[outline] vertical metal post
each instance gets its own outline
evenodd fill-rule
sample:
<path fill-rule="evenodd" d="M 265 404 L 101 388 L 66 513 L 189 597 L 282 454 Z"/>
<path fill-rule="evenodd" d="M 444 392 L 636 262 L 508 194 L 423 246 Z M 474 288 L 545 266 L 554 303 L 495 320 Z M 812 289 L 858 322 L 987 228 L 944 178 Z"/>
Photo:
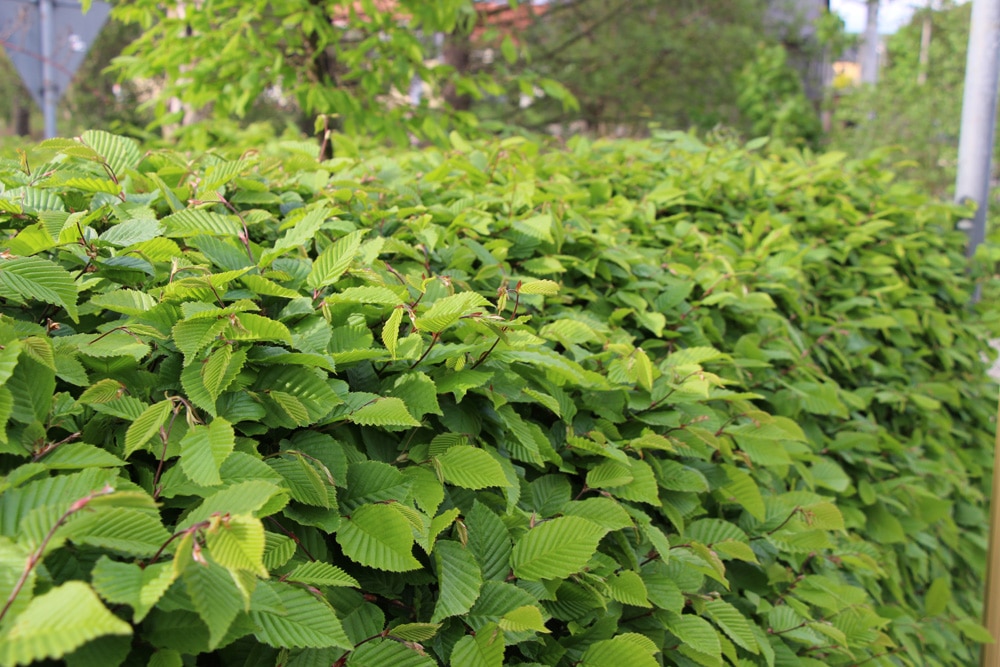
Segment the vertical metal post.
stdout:
<path fill-rule="evenodd" d="M 997 105 L 998 83 L 1000 76 L 1000 3 L 995 0 L 973 0 L 962 115 L 955 198 L 959 202 L 974 201 L 978 207 L 973 221 L 964 223 L 969 235 L 968 256 L 972 256 L 977 246 L 985 240 L 986 220 L 988 210 Z"/>
<path fill-rule="evenodd" d="M 878 73 L 878 57 L 879 39 L 878 24 L 879 0 L 867 0 L 867 14 L 866 25 L 861 47 L 861 83 L 873 85 L 877 83 Z"/>
<path fill-rule="evenodd" d="M 51 138 L 57 136 L 57 118 L 56 111 L 58 99 L 58 92 L 56 88 L 55 73 L 53 65 L 54 47 L 54 33 L 53 0 L 39 0 L 39 6 L 41 41 L 42 73 L 42 106 L 44 121 L 44 132 L 45 138 Z"/>

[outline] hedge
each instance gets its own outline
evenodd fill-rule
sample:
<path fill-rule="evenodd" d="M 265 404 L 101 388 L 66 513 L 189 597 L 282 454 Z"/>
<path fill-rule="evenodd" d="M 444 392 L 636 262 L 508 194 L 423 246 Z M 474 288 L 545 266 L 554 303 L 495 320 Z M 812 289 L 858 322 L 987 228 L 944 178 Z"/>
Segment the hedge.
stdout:
<path fill-rule="evenodd" d="M 698 141 L 670 132 L 647 141 L 572 142 L 562 150 L 516 138 L 472 145 L 453 135 L 451 148 L 359 156 L 339 137 L 336 158 L 319 164 L 315 145 L 285 140 L 232 156 L 141 149 L 130 139 L 95 131 L 41 144 L 47 163 L 0 162 L 0 493 L 0 666 L 61 659 L 68 665 L 329 665 L 357 667 L 656 666 L 968 665 L 977 653 L 987 523 L 983 490 L 990 468 L 995 390 L 985 379 L 986 319 L 972 307 L 957 208 L 929 199 L 866 161 Z"/>

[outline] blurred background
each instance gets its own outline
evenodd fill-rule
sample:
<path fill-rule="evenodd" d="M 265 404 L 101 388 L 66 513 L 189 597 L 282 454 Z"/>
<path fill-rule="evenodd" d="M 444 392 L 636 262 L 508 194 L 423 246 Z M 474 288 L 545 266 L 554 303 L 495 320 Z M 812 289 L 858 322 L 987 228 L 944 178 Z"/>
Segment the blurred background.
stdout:
<path fill-rule="evenodd" d="M 277 73 L 249 99 L 222 105 L 226 86 L 200 87 L 199 74 L 191 73 L 186 97 L 184 71 L 173 42 L 226 29 L 227 23 L 196 25 L 182 3 L 131 2 L 117 4 L 59 106 L 59 132 L 68 136 L 89 128 L 103 128 L 144 138 L 184 137 L 184 128 L 211 117 L 215 134 L 226 129 L 281 134 L 313 134 L 320 111 L 339 111 L 358 97 L 317 101 L 315 93 L 288 84 L 296 47 L 292 32 L 309 29 L 289 18 L 304 3 L 325 13 L 349 37 L 377 24 L 382 43 L 414 24 L 421 56 L 435 72 L 453 72 L 456 77 L 439 79 L 417 70 L 402 72 L 409 87 L 374 81 L 387 92 L 377 101 L 385 107 L 447 108 L 459 128 L 492 133 L 535 132 L 561 138 L 575 134 L 640 137 L 658 128 L 729 134 L 748 139 L 765 135 L 814 150 L 840 150 L 859 157 L 875 153 L 937 195 L 946 196 L 954 184 L 970 4 L 951 0 L 581 0 L 506 2 L 441 1 L 461 19 L 438 31 L 411 19 L 419 3 L 368 0 L 354 3 L 289 0 L 266 4 L 272 15 L 256 13 L 243 37 L 249 51 L 276 59 L 256 72 Z M 42 116 L 5 54 L 0 57 L 0 141 L 6 149 L 41 138 Z M 328 126 L 398 142 L 402 135 L 334 113 L 323 116 Z M 427 117 L 401 140 L 421 143 L 444 135 Z M 341 67 L 365 70 L 366 66 L 337 51 Z M 364 51 L 372 61 L 393 56 L 376 45 Z M 347 75 L 345 86 L 368 86 L 366 78 Z M 157 58 L 171 60 L 171 66 L 156 67 Z M 8 44 L 13 35 L 0 35 L 0 45 Z M 238 71 L 241 55 L 230 56 Z M 214 3 L 222 13 L 229 3 Z"/>

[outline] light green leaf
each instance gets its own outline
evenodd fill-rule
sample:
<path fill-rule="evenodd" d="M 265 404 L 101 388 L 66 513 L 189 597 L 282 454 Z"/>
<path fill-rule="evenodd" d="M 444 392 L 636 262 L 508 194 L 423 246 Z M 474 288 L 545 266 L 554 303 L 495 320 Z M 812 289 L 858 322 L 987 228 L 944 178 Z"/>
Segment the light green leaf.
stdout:
<path fill-rule="evenodd" d="M 149 563 L 144 569 L 137 564 L 114 561 L 103 555 L 97 562 L 92 572 L 92 580 L 94 588 L 104 599 L 113 604 L 127 604 L 133 608 L 133 622 L 138 623 L 148 614 L 175 580 L 176 575 L 172 562 Z"/>
<path fill-rule="evenodd" d="M 609 667 L 614 666 L 627 667 L 656 667 L 660 664 L 653 658 L 658 649 L 651 641 L 640 635 L 626 634 L 607 640 L 598 641 L 591 645 L 584 654 L 579 667 Z"/>
<path fill-rule="evenodd" d="M 446 481 L 459 487 L 476 490 L 491 487 L 505 487 L 509 485 L 500 464 L 486 451 L 470 446 L 452 447 L 435 459 Z"/>
<path fill-rule="evenodd" d="M 668 613 L 665 624 L 667 629 L 677 637 L 680 641 L 699 653 L 717 656 L 721 655 L 721 646 L 718 635 L 714 628 L 704 619 L 690 614 L 678 614 Z"/>
<path fill-rule="evenodd" d="M 477 631 L 475 636 L 464 635 L 455 645 L 450 658 L 450 664 L 454 667 L 502 667 L 504 663 L 505 644 L 503 631 L 496 624 L 489 624 Z"/>
<path fill-rule="evenodd" d="M 132 635 L 132 629 L 130 625 L 113 615 L 102 603 L 92 588 L 81 581 L 69 581 L 33 599 L 24 611 L 8 625 L 6 633 L 0 637 L 0 665 L 26 665 L 32 662 L 47 659 L 58 659 L 95 638 L 110 635 Z"/>
<path fill-rule="evenodd" d="M 66 526 L 64 535 L 78 544 L 86 544 L 124 553 L 139 557 L 149 557 L 156 553 L 171 535 L 164 527 L 157 515 L 144 510 L 127 507 L 103 507 L 94 511 L 86 513 Z"/>
<path fill-rule="evenodd" d="M 250 572 L 266 578 L 268 574 L 263 562 L 265 539 L 263 526 L 260 520 L 252 516 L 237 514 L 217 518 L 205 532 L 206 544 L 211 555 L 215 561 L 225 568 L 236 571 L 240 570 Z"/>
<path fill-rule="evenodd" d="M 315 290 L 335 283 L 347 269 L 357 254 L 365 231 L 359 230 L 345 235 L 328 247 L 317 257 L 307 278 L 307 285 Z"/>
<path fill-rule="evenodd" d="M 133 169 L 138 166 L 142 158 L 137 142 L 130 138 L 99 130 L 87 130 L 79 137 L 82 144 L 91 148 L 96 152 L 117 176 L 121 177 L 127 169 Z"/>
<path fill-rule="evenodd" d="M 16 257 L 8 259 L 0 259 L 0 295 L 6 295 L 20 301 L 39 301 L 61 307 L 67 312 L 74 322 L 79 322 L 77 306 L 78 292 L 73 278 L 68 271 L 51 261 L 38 257 Z"/>
<path fill-rule="evenodd" d="M 529 580 L 564 578 L 581 570 L 594 554 L 601 539 L 606 532 L 604 528 L 584 519 L 573 516 L 564 516 L 540 524 L 527 532 L 515 545 L 511 555 L 511 562 L 516 577 Z"/>
<path fill-rule="evenodd" d="M 188 238 L 200 235 L 218 236 L 234 238 L 242 233 L 242 228 L 238 219 L 234 216 L 226 215 L 198 209 L 185 209 L 167 216 L 161 220 L 165 236 L 173 238 Z"/>
<path fill-rule="evenodd" d="M 551 280 L 536 280 L 523 283 L 518 291 L 522 294 L 531 295 L 535 294 L 546 295 L 553 295 L 558 293 L 560 288 L 558 283 Z"/>
<path fill-rule="evenodd" d="M 410 524 L 401 514 L 385 504 L 368 504 L 357 508 L 350 517 L 346 517 L 336 535 L 336 539 L 346 555 L 352 560 L 368 567 L 395 572 L 402 572 L 421 568 L 420 563 L 412 555 L 414 540 Z"/>
<path fill-rule="evenodd" d="M 458 321 L 461 317 L 469 315 L 476 311 L 480 311 L 489 306 L 489 302 L 476 292 L 463 292 L 439 299 L 421 316 L 416 319 L 416 325 L 418 330 L 434 333 L 438 333 Z"/>
<path fill-rule="evenodd" d="M 405 404 L 401 399 L 394 397 L 382 397 L 362 407 L 350 414 L 350 420 L 356 424 L 364 426 L 392 426 L 409 427 L 420 426 L 420 422 L 415 419 L 408 411 Z"/>
<path fill-rule="evenodd" d="M 757 643 L 746 617 L 734 606 L 722 600 L 716 599 L 706 602 L 706 613 L 712 621 L 716 623 L 734 643 L 754 654 L 758 653 Z"/>
<path fill-rule="evenodd" d="M 645 585 L 639 574 L 631 570 L 624 570 L 610 577 L 605 581 L 610 597 L 624 604 L 641 607 L 651 607 L 648 598 L 648 593 Z"/>
<path fill-rule="evenodd" d="M 207 426 L 197 425 L 191 426 L 181 441 L 180 464 L 184 472 L 191 481 L 203 486 L 214 486 L 222 483 L 219 471 L 222 464 L 233 450 L 235 446 L 235 433 L 229 422 L 221 418 L 216 418 Z"/>
<path fill-rule="evenodd" d="M 214 650 L 225 637 L 228 630 L 239 612 L 245 609 L 245 602 L 234 581 L 227 570 L 212 563 L 200 563 L 192 561 L 185 568 L 181 577 L 195 609 L 199 616 L 209 628 L 209 649 Z"/>
<path fill-rule="evenodd" d="M 155 436 L 159 433 L 161 427 L 165 426 L 174 404 L 168 400 L 163 400 L 148 407 L 143 412 L 129 427 L 126 432 L 124 447 L 124 458 L 128 459 L 131 454 L 142 448 Z"/>
<path fill-rule="evenodd" d="M 504 614 L 498 622 L 499 627 L 504 631 L 517 632 L 521 632 L 528 631 L 540 633 L 550 633 L 551 631 L 545 626 L 545 622 L 541 611 L 537 606 L 531 605 L 526 605 L 510 611 Z"/>
<path fill-rule="evenodd" d="M 387 319 L 381 334 L 383 343 L 390 354 L 392 359 L 396 360 L 396 354 L 399 329 L 402 320 L 403 312 L 403 307 L 395 307 Z"/>
<path fill-rule="evenodd" d="M 387 639 L 380 641 L 367 643 L 360 646 L 350 654 L 346 666 L 352 667 L 437 667 L 437 663 L 433 659 L 412 647 L 397 641 Z"/>
<path fill-rule="evenodd" d="M 432 623 L 408 623 L 395 626 L 391 629 L 391 636 L 407 641 L 418 642 L 425 642 L 435 636 L 440 628 L 442 624 Z"/>
<path fill-rule="evenodd" d="M 336 586 L 359 587 L 358 581 L 338 567 L 319 561 L 313 561 L 298 566 L 284 578 L 288 581 L 297 582 L 317 586 Z"/>
<path fill-rule="evenodd" d="M 939 577 L 933 581 L 927 590 L 925 597 L 925 612 L 928 617 L 938 616 L 944 613 L 950 601 L 952 596 L 950 583 L 946 577 Z"/>
<path fill-rule="evenodd" d="M 441 539 L 436 545 L 433 552 L 440 588 L 431 621 L 437 623 L 450 616 L 459 616 L 465 614 L 477 600 L 483 579 L 479 565 L 471 551 L 456 542 Z"/>
<path fill-rule="evenodd" d="M 113 467 L 125 465 L 125 462 L 104 449 L 86 443 L 66 443 L 53 450 L 39 460 L 50 470 L 72 470 L 93 467 Z"/>
<path fill-rule="evenodd" d="M 306 590 L 292 585 L 276 582 L 262 582 L 257 586 L 262 586 L 277 596 L 282 611 L 251 608 L 250 615 L 257 629 L 254 634 L 259 641 L 278 648 L 319 648 L 338 647 L 351 650 L 353 646 L 346 635 L 340 622 L 329 604 L 319 599 Z"/>

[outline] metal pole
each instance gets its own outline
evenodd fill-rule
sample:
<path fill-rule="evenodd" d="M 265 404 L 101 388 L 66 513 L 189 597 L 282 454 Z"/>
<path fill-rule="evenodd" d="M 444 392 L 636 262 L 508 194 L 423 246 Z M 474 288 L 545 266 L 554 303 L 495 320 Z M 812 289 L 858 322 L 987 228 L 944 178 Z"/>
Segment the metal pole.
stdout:
<path fill-rule="evenodd" d="M 58 99 L 58 91 L 56 90 L 55 73 L 53 66 L 53 57 L 54 53 L 53 44 L 53 0 L 39 0 L 43 91 L 42 92 L 42 106 L 44 121 L 44 132 L 45 138 L 54 138 L 57 134 L 56 110 Z"/>
<path fill-rule="evenodd" d="M 973 0 L 962 115 L 955 198 L 959 202 L 973 201 L 978 205 L 974 220 L 962 223 L 969 235 L 967 254 L 970 258 L 985 238 L 991 176 L 991 160 L 993 151 L 997 105 L 998 83 L 1000 76 L 1000 3 L 995 0 Z"/>
<path fill-rule="evenodd" d="M 878 55 L 879 39 L 878 24 L 879 0 L 867 0 L 867 15 L 865 31 L 861 46 L 861 71 L 862 83 L 876 85 L 878 76 Z"/>

